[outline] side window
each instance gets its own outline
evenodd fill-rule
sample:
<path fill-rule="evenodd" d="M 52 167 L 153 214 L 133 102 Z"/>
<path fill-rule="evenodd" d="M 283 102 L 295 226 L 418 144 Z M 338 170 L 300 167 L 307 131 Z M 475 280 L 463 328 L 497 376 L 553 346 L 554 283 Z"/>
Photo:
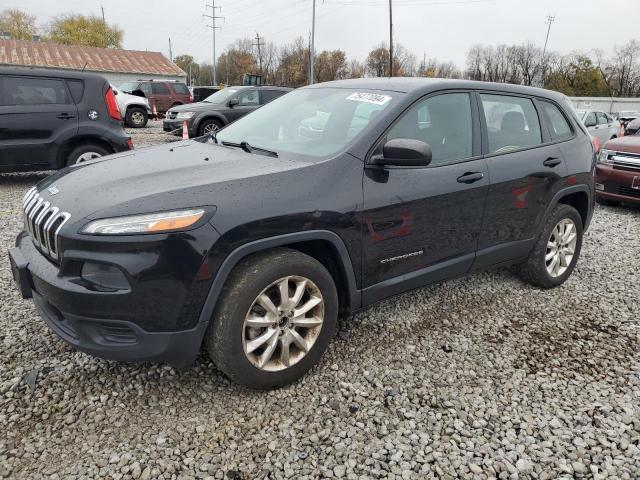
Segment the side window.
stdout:
<path fill-rule="evenodd" d="M 56 79 L 20 77 L 15 77 L 8 76 L 4 78 L 3 91 L 4 89 L 4 105 L 24 105 L 67 104 L 71 103 L 64 81 Z"/>
<path fill-rule="evenodd" d="M 146 95 L 144 96 L 149 96 L 153 93 L 152 92 L 151 84 L 147 83 L 144 83 L 140 84 L 139 89 Z"/>
<path fill-rule="evenodd" d="M 600 125 L 605 125 L 609 123 L 607 116 L 603 113 L 601 112 L 597 112 L 597 117 L 599 126 Z"/>
<path fill-rule="evenodd" d="M 571 138 L 573 133 L 569 124 L 565 117 L 557 106 L 545 101 L 541 101 L 542 109 L 545 115 L 550 128 L 550 133 L 552 140 L 557 141 Z"/>
<path fill-rule="evenodd" d="M 589 112 L 584 119 L 584 122 L 585 126 L 590 127 L 597 125 L 597 121 L 595 112 Z"/>
<path fill-rule="evenodd" d="M 80 80 L 67 80 L 67 84 L 71 93 L 73 99 L 75 103 L 80 103 L 82 99 L 84 87 L 84 82 Z"/>
<path fill-rule="evenodd" d="M 259 100 L 259 92 L 256 90 L 248 90 L 243 92 L 238 96 L 239 104 L 248 106 L 255 105 L 259 105 L 260 101 Z"/>
<path fill-rule="evenodd" d="M 541 129 L 537 113 L 532 101 L 526 98 L 487 94 L 480 94 L 486 122 L 490 153 L 503 153 L 523 148 L 534 146 L 542 143 Z"/>
<path fill-rule="evenodd" d="M 434 96 L 419 102 L 410 108 L 391 129 L 387 135 L 387 140 L 398 138 L 406 138 L 420 140 L 429 144 L 432 150 L 432 164 L 466 159 L 472 157 L 473 148 L 472 143 L 472 131 L 473 127 L 470 95 L 467 93 L 451 93 Z M 375 112 L 371 112 L 368 118 L 371 118 Z"/>
<path fill-rule="evenodd" d="M 184 94 L 188 95 L 190 93 L 188 88 L 184 84 L 180 83 L 173 83 L 172 82 L 171 87 L 173 89 L 174 93 L 184 95 Z"/>
<path fill-rule="evenodd" d="M 165 95 L 169 95 L 170 93 L 169 89 L 166 84 L 162 83 L 151 83 L 152 90 L 153 94 Z"/>
<path fill-rule="evenodd" d="M 262 90 L 262 94 L 263 104 L 266 104 L 275 99 L 279 97 L 286 92 L 278 90 Z"/>

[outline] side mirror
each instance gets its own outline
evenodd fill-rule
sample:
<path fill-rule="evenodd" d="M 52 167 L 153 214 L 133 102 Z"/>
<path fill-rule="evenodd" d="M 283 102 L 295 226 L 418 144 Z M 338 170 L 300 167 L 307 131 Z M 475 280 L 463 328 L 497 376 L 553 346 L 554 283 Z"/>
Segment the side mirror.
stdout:
<path fill-rule="evenodd" d="M 231 109 L 232 108 L 235 106 L 239 105 L 239 100 L 236 98 L 234 98 L 229 100 L 228 105 Z"/>
<path fill-rule="evenodd" d="M 388 141 L 383 148 L 383 154 L 372 157 L 372 163 L 378 165 L 404 166 L 413 167 L 427 166 L 431 163 L 432 157 L 432 151 L 430 146 L 426 143 L 420 140 L 401 138 L 397 138 Z"/>

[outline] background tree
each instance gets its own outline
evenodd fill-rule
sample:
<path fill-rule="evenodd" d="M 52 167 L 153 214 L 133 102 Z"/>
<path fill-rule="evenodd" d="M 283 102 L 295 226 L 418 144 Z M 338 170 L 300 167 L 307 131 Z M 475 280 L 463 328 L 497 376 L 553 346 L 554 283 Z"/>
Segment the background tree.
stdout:
<path fill-rule="evenodd" d="M 237 85 L 242 83 L 242 76 L 245 74 L 258 74 L 258 68 L 256 58 L 252 52 L 253 48 L 251 39 L 247 38 L 237 40 L 225 50 L 223 54 L 219 56 L 217 65 L 218 79 L 221 82 L 230 85 Z"/>
<path fill-rule="evenodd" d="M 333 51 L 323 51 L 317 55 L 314 63 L 315 79 L 318 82 L 323 82 L 346 78 L 348 73 L 346 54 L 343 50 L 335 50 Z"/>
<path fill-rule="evenodd" d="M 191 55 L 179 55 L 174 58 L 173 62 L 184 71 L 187 73 L 187 81 L 188 85 L 194 85 L 194 79 L 198 79 L 199 70 L 200 68 L 198 64 Z"/>
<path fill-rule="evenodd" d="M 122 48 L 123 30 L 114 25 L 110 26 L 100 18 L 96 16 L 85 16 L 77 14 L 68 14 L 54 19 L 49 28 L 49 40 L 59 43 L 73 45 L 79 45 L 106 48 Z"/>
<path fill-rule="evenodd" d="M 8 32 L 13 40 L 32 40 L 33 36 L 37 34 L 37 30 L 35 24 L 36 17 L 17 9 L 7 9 L 0 13 L 0 32 Z"/>
<path fill-rule="evenodd" d="M 302 37 L 298 37 L 294 42 L 283 46 L 280 52 L 279 59 L 279 64 L 276 76 L 279 84 L 295 87 L 303 86 L 308 83 L 309 63 L 309 50 L 305 41 Z"/>

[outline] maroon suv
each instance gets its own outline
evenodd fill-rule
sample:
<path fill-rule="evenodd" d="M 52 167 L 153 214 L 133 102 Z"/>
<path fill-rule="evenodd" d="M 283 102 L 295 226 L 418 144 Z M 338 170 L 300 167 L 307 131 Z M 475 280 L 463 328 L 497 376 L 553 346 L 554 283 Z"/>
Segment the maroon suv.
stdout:
<path fill-rule="evenodd" d="M 640 204 L 640 134 L 618 138 L 607 142 L 601 151 L 599 161 L 596 168 L 596 198 L 601 203 L 614 203 L 623 202 Z"/>
<path fill-rule="evenodd" d="M 148 100 L 150 107 L 153 111 L 154 105 L 158 113 L 163 113 L 171 108 L 179 105 L 191 103 L 193 98 L 187 86 L 183 82 L 171 81 L 140 80 L 132 82 L 125 82 L 118 88 L 126 93 L 140 94 L 141 91 Z"/>

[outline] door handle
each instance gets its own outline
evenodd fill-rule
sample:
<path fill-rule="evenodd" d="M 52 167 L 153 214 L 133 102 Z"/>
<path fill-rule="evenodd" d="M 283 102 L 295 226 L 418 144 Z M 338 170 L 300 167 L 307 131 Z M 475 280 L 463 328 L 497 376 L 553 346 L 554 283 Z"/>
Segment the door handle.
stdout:
<path fill-rule="evenodd" d="M 75 118 L 75 115 L 70 114 L 66 113 L 62 113 L 58 115 L 57 116 L 58 119 L 66 120 L 70 119 Z"/>
<path fill-rule="evenodd" d="M 558 166 L 561 162 L 562 161 L 558 158 L 554 157 L 548 157 L 543 163 L 544 166 L 553 168 L 554 167 Z"/>
<path fill-rule="evenodd" d="M 457 178 L 457 182 L 460 183 L 471 184 L 476 182 L 484 178 L 484 174 L 480 172 L 468 172 Z"/>

